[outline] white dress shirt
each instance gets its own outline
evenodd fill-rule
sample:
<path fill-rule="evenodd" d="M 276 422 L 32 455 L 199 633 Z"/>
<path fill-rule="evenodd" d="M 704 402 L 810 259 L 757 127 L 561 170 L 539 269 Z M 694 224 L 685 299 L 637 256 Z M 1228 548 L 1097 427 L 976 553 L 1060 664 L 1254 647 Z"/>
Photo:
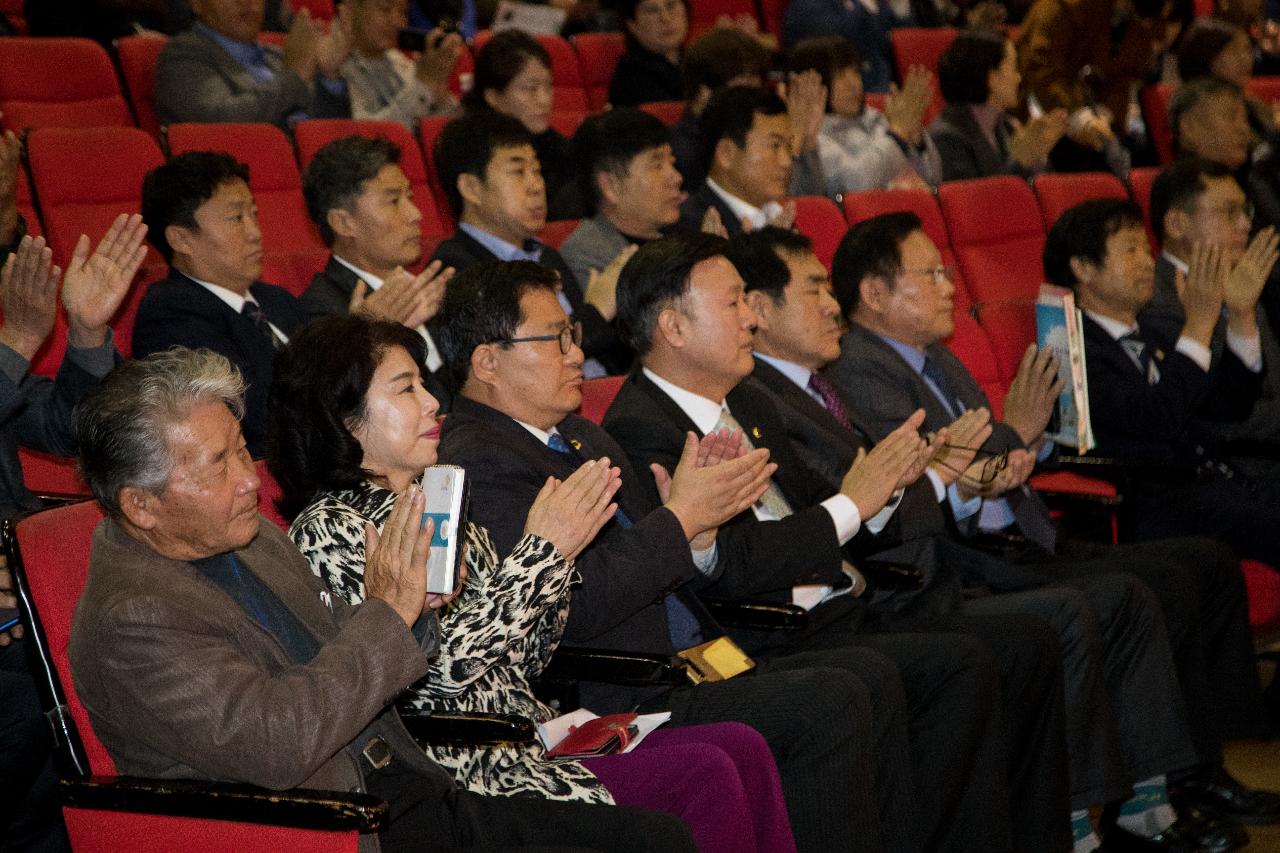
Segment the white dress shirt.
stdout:
<path fill-rule="evenodd" d="M 257 305 L 257 301 L 249 291 L 243 296 L 229 289 L 194 277 L 184 273 L 189 278 L 225 303 L 238 314 L 242 313 L 245 302 L 251 302 Z M 263 318 L 268 324 L 273 333 L 284 343 L 288 343 L 289 337 L 267 318 L 263 311 Z"/>
<path fill-rule="evenodd" d="M 715 181 L 709 177 L 705 179 L 706 185 L 725 203 L 739 220 L 748 226 L 745 230 L 754 231 L 764 227 L 780 213 L 783 209 L 782 205 L 775 200 L 767 201 L 763 207 L 758 208 L 733 195 L 718 185 Z"/>

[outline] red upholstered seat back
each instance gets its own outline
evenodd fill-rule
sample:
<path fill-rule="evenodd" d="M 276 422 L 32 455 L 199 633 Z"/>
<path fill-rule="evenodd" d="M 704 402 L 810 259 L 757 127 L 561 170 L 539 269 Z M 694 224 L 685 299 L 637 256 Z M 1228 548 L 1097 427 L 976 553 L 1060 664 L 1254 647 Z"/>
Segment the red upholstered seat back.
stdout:
<path fill-rule="evenodd" d="M 945 104 L 937 83 L 937 72 L 940 58 L 958 34 L 956 28 L 940 27 L 936 28 L 893 28 L 889 33 L 898 81 L 904 81 L 909 68 L 916 65 L 924 67 L 934 75 L 934 98 L 923 116 L 926 123 L 939 113 Z"/>
<path fill-rule="evenodd" d="M 796 208 L 795 228 L 812 241 L 815 253 L 825 266 L 829 269 L 836 250 L 846 230 L 846 222 L 839 208 L 826 196 L 801 196 L 793 198 Z"/>
<path fill-rule="evenodd" d="M 276 502 L 283 494 L 282 488 L 269 471 L 265 460 L 259 460 L 254 464 L 260 480 L 259 497 L 259 512 L 282 529 L 288 531 L 289 523 L 280 513 L 276 506 Z"/>
<path fill-rule="evenodd" d="M 147 36 L 127 36 L 116 41 L 116 50 L 123 78 L 139 127 L 158 137 L 160 128 L 155 105 L 154 90 L 155 75 L 159 57 L 168 39 L 163 37 Z"/>
<path fill-rule="evenodd" d="M 581 220 L 577 219 L 550 221 L 543 227 L 538 236 L 542 242 L 558 250 L 571 233 L 576 229 Z M 587 282 L 580 282 L 581 287 L 585 288 Z"/>
<path fill-rule="evenodd" d="M 1144 167 L 1131 170 L 1129 177 L 1129 187 L 1132 198 L 1141 210 L 1148 229 L 1148 234 L 1153 250 L 1157 250 L 1159 246 L 1154 225 L 1151 219 L 1151 193 L 1154 182 L 1160 171 L 1157 167 Z"/>
<path fill-rule="evenodd" d="M 639 108 L 657 117 L 669 127 L 673 127 L 681 120 L 685 107 L 684 101 L 676 100 L 669 101 L 654 101 L 641 104 Z"/>
<path fill-rule="evenodd" d="M 120 90 L 110 57 L 100 45 L 88 39 L 11 37 L 4 39 L 0 56 L 0 107 L 5 128 L 17 130 L 38 127 L 73 127 L 134 126 L 134 120 Z"/>
<path fill-rule="evenodd" d="M 573 36 L 571 40 L 578 58 L 580 76 L 589 109 L 594 112 L 602 110 L 608 101 L 610 84 L 618 61 L 626 49 L 625 35 L 618 33 L 580 33 Z"/>
<path fill-rule="evenodd" d="M 582 389 L 582 399 L 579 409 L 580 415 L 598 425 L 602 422 L 604 417 L 627 377 L 619 375 L 602 377 L 585 380 Z"/>
<path fill-rule="evenodd" d="M 1280 620 L 1280 574 L 1274 568 L 1255 560 L 1242 560 L 1241 565 L 1247 589 L 1249 617 L 1250 624 L 1255 627 L 1267 626 Z"/>
<path fill-rule="evenodd" d="M 1094 173 L 1048 173 L 1037 176 L 1033 184 L 1035 194 L 1039 204 L 1046 233 L 1066 210 L 1085 201 L 1104 198 L 1127 199 L 1128 193 L 1124 185 L 1111 173 L 1098 172 Z"/>
<path fill-rule="evenodd" d="M 1139 93 L 1139 100 L 1147 130 L 1158 158 L 1162 164 L 1171 162 L 1174 156 L 1173 145 L 1173 132 L 1169 122 L 1169 104 L 1174 88 L 1171 84 L 1161 83 L 1143 87 Z"/>
<path fill-rule="evenodd" d="M 427 174 L 427 184 L 435 201 L 436 208 L 442 221 L 447 225 L 449 233 L 456 227 L 456 221 L 446 193 L 442 184 L 438 168 L 435 161 L 435 143 L 442 130 L 451 119 L 447 116 L 429 116 L 419 120 L 419 139 Z"/>

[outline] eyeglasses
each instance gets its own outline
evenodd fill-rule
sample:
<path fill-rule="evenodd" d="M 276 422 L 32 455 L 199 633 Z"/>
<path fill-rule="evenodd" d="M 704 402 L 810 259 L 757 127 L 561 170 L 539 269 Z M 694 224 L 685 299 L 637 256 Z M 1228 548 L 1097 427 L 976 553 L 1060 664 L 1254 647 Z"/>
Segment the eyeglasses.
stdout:
<path fill-rule="evenodd" d="M 944 443 L 945 448 L 964 451 L 972 451 L 982 458 L 982 466 L 977 477 L 970 480 L 976 479 L 977 484 L 986 485 L 994 481 L 1008 465 L 1008 451 L 1004 450 L 995 454 L 984 453 L 981 449 L 948 443 Z M 963 476 L 967 474 L 967 470 L 960 470 L 939 459 L 938 463 L 949 470 L 959 475 Z"/>
<path fill-rule="evenodd" d="M 913 275 L 928 275 L 932 277 L 935 284 L 939 286 L 948 281 L 953 281 L 956 275 L 956 268 L 950 264 L 946 266 L 938 266 L 931 268 L 909 269 L 904 269 L 902 274 Z"/>
<path fill-rule="evenodd" d="M 1209 208 L 1210 212 L 1222 215 L 1229 221 L 1234 221 L 1241 217 L 1249 221 L 1253 221 L 1255 214 L 1255 205 L 1250 201 L 1247 200 L 1243 202 L 1233 203 L 1227 203 Z"/>
<path fill-rule="evenodd" d="M 573 346 L 581 346 L 583 339 L 583 327 L 580 321 L 563 328 L 559 333 L 546 335 L 532 336 L 495 341 L 495 343 L 506 344 L 513 344 L 527 342 L 558 341 L 561 354 L 566 356 Z"/>

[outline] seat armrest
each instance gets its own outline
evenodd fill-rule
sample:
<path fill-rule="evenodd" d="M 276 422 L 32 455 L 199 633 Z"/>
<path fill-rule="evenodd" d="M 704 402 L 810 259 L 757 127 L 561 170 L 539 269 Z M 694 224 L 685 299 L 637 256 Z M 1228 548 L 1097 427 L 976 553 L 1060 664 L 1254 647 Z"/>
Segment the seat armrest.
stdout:
<path fill-rule="evenodd" d="M 277 791 L 243 784 L 185 780 L 95 776 L 84 779 L 63 779 L 60 783 L 60 795 L 64 804 L 78 808 L 151 814 L 263 824 L 331 831 L 377 832 L 386 824 L 388 809 L 386 802 L 367 794 L 300 789 Z"/>
<path fill-rule="evenodd" d="M 531 720 L 519 715 L 466 712 L 401 712 L 401 717 L 407 729 L 420 745 L 461 745 L 482 746 L 531 742 L 536 739 L 536 726 Z"/>
<path fill-rule="evenodd" d="M 797 630 L 806 627 L 808 623 L 808 613 L 799 606 L 785 603 L 759 600 L 733 601 L 704 600 L 704 604 L 713 617 L 723 626 L 735 628 L 763 630 Z"/>
<path fill-rule="evenodd" d="M 1145 480 L 1157 482 L 1191 482 L 1197 477 L 1198 466 L 1190 463 L 1173 461 L 1165 462 L 1119 459 L 1110 457 L 1076 456 L 1063 455 L 1052 458 L 1044 464 L 1044 470 L 1064 470 L 1121 484 L 1136 480 Z"/>
<path fill-rule="evenodd" d="M 557 649 L 542 674 L 542 680 L 575 681 L 594 681 L 629 686 L 681 685 L 690 683 L 684 663 L 662 655 L 562 646 Z"/>

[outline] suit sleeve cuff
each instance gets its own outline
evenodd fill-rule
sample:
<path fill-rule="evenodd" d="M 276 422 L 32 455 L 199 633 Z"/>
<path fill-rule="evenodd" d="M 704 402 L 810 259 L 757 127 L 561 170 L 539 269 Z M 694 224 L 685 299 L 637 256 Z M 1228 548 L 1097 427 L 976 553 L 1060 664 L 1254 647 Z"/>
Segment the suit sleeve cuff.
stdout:
<path fill-rule="evenodd" d="M 839 544 L 843 545 L 855 536 L 861 527 L 862 521 L 859 510 L 851 499 L 842 494 L 837 494 L 821 502 L 821 506 L 830 516 L 834 524 Z"/>
<path fill-rule="evenodd" d="M 101 346 L 90 348 L 84 348 L 68 347 L 66 353 L 67 358 L 94 377 L 103 378 L 112 370 L 115 364 L 114 332 L 109 326 L 106 331 L 106 338 Z"/>
<path fill-rule="evenodd" d="M 1209 372 L 1211 361 L 1211 354 L 1209 348 L 1200 343 L 1186 336 L 1181 336 L 1175 346 L 1175 350 L 1190 359 L 1205 372 Z"/>
<path fill-rule="evenodd" d="M 21 354 L 4 344 L 0 344 L 0 371 L 15 385 L 19 384 L 29 371 L 31 365 Z"/>

